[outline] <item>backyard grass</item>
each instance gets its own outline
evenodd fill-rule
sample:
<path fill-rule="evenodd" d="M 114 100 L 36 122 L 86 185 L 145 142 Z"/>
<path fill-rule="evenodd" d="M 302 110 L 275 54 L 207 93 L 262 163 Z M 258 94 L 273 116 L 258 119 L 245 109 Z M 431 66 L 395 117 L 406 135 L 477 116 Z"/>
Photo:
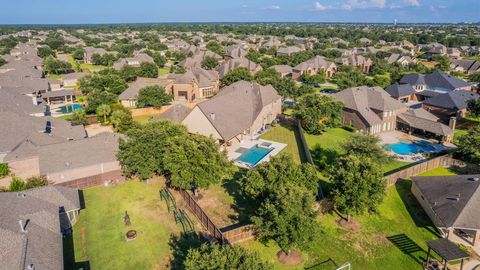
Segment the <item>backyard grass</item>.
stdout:
<path fill-rule="evenodd" d="M 288 124 L 282 124 L 274 127 L 266 133 L 261 136 L 261 139 L 269 140 L 281 143 L 288 144 L 282 151 L 282 153 L 286 153 L 292 156 L 295 162 L 299 164 L 306 161 L 305 154 L 302 148 L 301 144 L 300 137 L 298 130 L 293 126 Z"/>
<path fill-rule="evenodd" d="M 411 181 L 403 181 L 388 189 L 384 202 L 380 206 L 377 214 L 365 214 L 353 218 L 360 224 L 353 229 L 346 229 L 338 224 L 339 216 L 334 213 L 322 215 L 318 218 L 319 227 L 324 231 L 319 236 L 319 240 L 314 243 L 310 251 L 304 253 L 305 262 L 301 265 L 293 267 L 284 266 L 277 262 L 275 255 L 279 248 L 273 244 L 266 246 L 256 241 L 243 243 L 242 246 L 258 252 L 262 258 L 274 263 L 276 269 L 318 269 L 332 270 L 346 262 L 350 262 L 353 269 L 382 269 L 386 270 L 409 269 L 420 269 L 422 260 L 426 257 L 426 251 L 425 241 L 438 238 L 436 231 L 426 215 L 410 192 Z"/>
<path fill-rule="evenodd" d="M 305 133 L 305 137 L 313 158 L 314 162 L 317 166 L 321 166 L 322 161 L 330 164 L 341 152 L 341 145 L 349 139 L 354 133 L 341 128 L 332 128 L 320 135 L 311 135 Z M 383 165 L 383 171 L 387 174 L 412 163 L 408 163 L 395 160 Z"/>
<path fill-rule="evenodd" d="M 85 209 L 80 211 L 79 220 L 73 227 L 73 247 L 75 263 L 72 262 L 72 248 L 67 246 L 72 242 L 66 241 L 66 269 L 77 269 L 88 262 L 91 269 L 164 269 L 170 260 L 171 254 L 169 243 L 171 235 L 179 232 L 179 227 L 175 224 L 172 214 L 167 211 L 165 202 L 161 201 L 159 195 L 160 184 L 144 184 L 134 179 L 125 183 L 108 187 L 97 187 L 83 190 Z M 126 242 L 124 235 L 129 229 L 136 229 L 138 238 L 132 241 Z M 125 227 L 123 217 L 127 210 L 131 220 L 131 227 Z"/>
<path fill-rule="evenodd" d="M 449 168 L 442 167 L 438 167 L 438 168 L 419 174 L 419 176 L 447 176 L 458 175 L 458 172 Z"/>
<path fill-rule="evenodd" d="M 145 124 L 149 121 L 151 117 L 155 116 L 153 115 L 141 115 L 139 116 L 135 116 L 134 115 L 133 120 L 136 122 L 140 124 Z"/>
<path fill-rule="evenodd" d="M 64 75 L 65 74 L 48 74 L 48 78 L 55 79 L 55 80 L 59 80 L 63 79 Z"/>
<path fill-rule="evenodd" d="M 169 74 L 170 72 L 170 70 L 166 68 L 160 68 L 158 69 L 159 75 Z"/>
<path fill-rule="evenodd" d="M 480 125 L 480 118 L 471 118 L 465 117 L 467 118 L 461 118 L 457 123 L 454 136 L 455 141 L 457 139 L 461 136 L 466 134 L 467 133 L 469 128 L 474 127 L 472 126 Z"/>

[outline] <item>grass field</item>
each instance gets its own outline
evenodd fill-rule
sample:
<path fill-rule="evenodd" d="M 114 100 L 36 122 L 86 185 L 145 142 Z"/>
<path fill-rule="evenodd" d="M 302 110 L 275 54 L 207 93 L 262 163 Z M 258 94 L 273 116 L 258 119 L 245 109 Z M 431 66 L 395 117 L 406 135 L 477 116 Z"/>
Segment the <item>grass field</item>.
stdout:
<path fill-rule="evenodd" d="M 346 262 L 350 262 L 353 269 L 382 269 L 386 270 L 409 269 L 420 269 L 422 259 L 426 257 L 426 251 L 425 241 L 437 238 L 437 233 L 426 215 L 410 192 L 411 181 L 404 181 L 388 189 L 384 202 L 380 206 L 377 214 L 366 214 L 354 217 L 358 225 L 353 228 L 344 228 L 338 224 L 339 216 L 333 212 L 318 217 L 318 225 L 323 231 L 318 241 L 314 243 L 310 251 L 303 252 L 305 260 L 304 264 L 293 267 L 284 266 L 277 262 L 275 255 L 280 249 L 274 244 L 264 245 L 256 241 L 247 242 L 242 244 L 246 248 L 257 251 L 264 259 L 274 263 L 276 269 L 297 269 L 334 270 L 338 266 Z"/>
<path fill-rule="evenodd" d="M 133 117 L 133 120 L 138 123 L 142 124 L 146 124 L 150 119 L 150 118 L 154 116 L 155 115 L 140 115 L 142 116 L 137 116 Z"/>
<path fill-rule="evenodd" d="M 320 135 L 310 135 L 305 133 L 305 137 L 313 158 L 314 162 L 318 165 L 323 161 L 330 164 L 341 152 L 341 147 L 342 143 L 346 142 L 354 133 L 341 128 L 332 128 Z M 383 169 L 386 174 L 399 169 L 410 164 L 405 162 L 397 161 L 392 161 L 384 165 Z"/>
<path fill-rule="evenodd" d="M 175 224 L 172 214 L 168 213 L 164 202 L 160 200 L 159 194 L 160 184 L 143 184 L 136 180 L 132 180 L 123 184 L 107 187 L 102 186 L 84 190 L 83 194 L 85 201 L 85 209 L 80 211 L 79 220 L 73 227 L 73 246 L 75 263 L 73 263 L 71 241 L 66 241 L 66 269 L 76 269 L 88 263 L 91 269 L 164 269 L 170 259 L 171 253 L 169 243 L 171 235 L 179 232 L 179 227 Z M 124 237 L 125 232 L 134 228 L 137 232 L 137 239 L 127 242 Z M 123 218 L 125 210 L 128 211 L 132 223 L 132 227 L 125 227 Z"/>
<path fill-rule="evenodd" d="M 170 72 L 170 70 L 166 68 L 159 68 L 158 71 L 159 71 L 159 75 L 169 74 Z"/>
<path fill-rule="evenodd" d="M 442 167 L 438 167 L 438 168 L 425 172 L 419 175 L 420 176 L 445 176 L 458 175 L 458 172 L 454 170 L 447 168 Z"/>
<path fill-rule="evenodd" d="M 272 128 L 266 133 L 261 136 L 262 139 L 269 140 L 281 143 L 287 144 L 286 148 L 282 149 L 282 153 L 290 154 L 297 163 L 306 162 L 305 153 L 303 150 L 301 145 L 300 136 L 297 129 L 290 125 L 286 124 L 282 124 Z"/>
<path fill-rule="evenodd" d="M 461 118 L 457 123 L 454 136 L 454 139 L 458 139 L 458 137 L 466 134 L 469 128 L 474 127 L 472 126 L 480 125 L 480 118 Z"/>

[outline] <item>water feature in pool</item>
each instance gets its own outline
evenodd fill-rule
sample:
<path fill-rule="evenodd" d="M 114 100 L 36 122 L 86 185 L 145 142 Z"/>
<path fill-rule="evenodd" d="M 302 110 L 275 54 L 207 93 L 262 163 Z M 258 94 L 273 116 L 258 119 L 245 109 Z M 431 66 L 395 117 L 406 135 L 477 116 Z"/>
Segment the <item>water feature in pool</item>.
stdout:
<path fill-rule="evenodd" d="M 433 145 L 433 144 L 427 141 L 421 141 L 409 142 L 401 141 L 399 142 L 394 144 L 390 144 L 386 145 L 386 148 L 392 151 L 397 154 L 402 155 L 416 154 L 421 152 L 426 153 L 435 151 L 436 149 Z"/>
<path fill-rule="evenodd" d="M 241 155 L 237 158 L 237 161 L 242 161 L 240 162 L 246 163 L 252 166 L 254 166 L 272 151 L 273 151 L 273 148 L 269 148 L 259 147 L 256 145 L 247 150 Z"/>

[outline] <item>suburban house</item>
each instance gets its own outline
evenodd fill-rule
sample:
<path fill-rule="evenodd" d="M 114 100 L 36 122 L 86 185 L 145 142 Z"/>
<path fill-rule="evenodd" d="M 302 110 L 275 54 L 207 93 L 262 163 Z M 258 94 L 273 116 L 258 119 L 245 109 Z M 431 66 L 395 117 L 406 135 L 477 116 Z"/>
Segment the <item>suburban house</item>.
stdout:
<path fill-rule="evenodd" d="M 413 96 L 416 92 L 412 85 L 408 84 L 401 84 L 395 83 L 386 88 L 385 90 L 391 97 L 400 101 L 403 103 L 407 103 L 412 100 L 416 100 Z"/>
<path fill-rule="evenodd" d="M 291 78 L 293 70 L 294 69 L 290 66 L 286 65 L 273 65 L 275 66 L 270 67 L 274 69 L 278 72 L 279 72 L 282 78 Z"/>
<path fill-rule="evenodd" d="M 174 100 L 184 100 L 188 102 L 192 102 L 201 99 L 209 98 L 213 96 L 218 92 L 220 83 L 219 79 L 219 75 L 217 71 L 211 70 L 206 70 L 199 67 L 196 67 L 189 70 L 184 74 L 173 74 L 169 76 L 169 79 L 173 79 L 174 81 L 170 88 L 170 90 Z"/>
<path fill-rule="evenodd" d="M 373 61 L 369 58 L 365 57 L 361 55 L 354 54 L 347 57 L 344 57 L 336 59 L 335 62 L 338 65 L 350 65 L 356 67 L 360 69 L 365 73 L 369 73 L 372 67 L 373 63 Z"/>
<path fill-rule="evenodd" d="M 210 99 L 200 103 L 190 112 L 182 122 L 192 133 L 198 133 L 207 136 L 212 136 L 222 144 L 229 145 L 235 144 L 241 142 L 246 137 L 253 137 L 259 132 L 264 129 L 267 124 L 271 124 L 281 113 L 281 109 L 282 101 L 276 90 L 271 85 L 263 86 L 255 83 L 244 81 L 239 81 L 221 89 L 217 95 Z"/>
<path fill-rule="evenodd" d="M 445 93 L 450 91 L 459 90 L 471 90 L 472 84 L 456 78 L 455 77 L 439 71 L 424 75 L 420 74 L 407 74 L 402 77 L 399 84 L 409 84 L 414 87 L 417 92 L 426 91 L 438 93 Z"/>
<path fill-rule="evenodd" d="M 216 69 L 218 71 L 220 78 L 222 78 L 229 72 L 234 69 L 242 67 L 248 69 L 253 76 L 257 71 L 263 70 L 261 66 L 251 61 L 246 58 L 234 58 L 232 59 L 226 60 L 223 64 L 219 65 Z"/>
<path fill-rule="evenodd" d="M 288 47 L 282 47 L 277 50 L 277 56 L 291 56 L 292 54 L 300 52 L 305 50 L 297 46 L 290 46 Z"/>
<path fill-rule="evenodd" d="M 476 93 L 471 91 L 461 90 L 457 90 L 437 95 L 427 99 L 423 101 L 423 107 L 427 110 L 431 112 L 440 116 L 447 117 L 454 117 L 458 118 L 466 116 L 467 110 L 467 105 L 469 100 L 478 100 L 480 97 L 480 95 Z"/>
<path fill-rule="evenodd" d="M 125 179 L 122 175 L 120 165 L 116 158 L 116 153 L 118 150 L 118 140 L 121 136 L 115 133 L 105 132 L 94 136 L 82 139 L 47 143 L 42 145 L 37 145 L 27 140 L 18 147 L 6 155 L 4 160 L 8 163 L 12 173 L 25 178 L 33 176 L 45 176 L 50 183 L 68 185 L 82 187 L 82 185 L 88 185 L 90 181 L 96 180 L 100 184 L 110 181 L 119 181 Z"/>
<path fill-rule="evenodd" d="M 142 88 L 150 86 L 159 86 L 165 88 L 167 92 L 170 92 L 171 80 L 168 80 L 156 78 L 137 78 L 137 80 L 132 83 L 126 90 L 119 95 L 119 99 L 122 105 L 126 107 L 133 108 L 137 108 L 137 100 L 139 92 Z"/>
<path fill-rule="evenodd" d="M 220 62 L 223 58 L 219 55 L 211 51 L 207 50 L 198 50 L 190 57 L 188 57 L 179 63 L 178 66 L 179 66 L 187 70 L 188 70 L 195 67 L 200 68 L 202 67 L 202 63 L 205 58 L 208 57 L 214 58 L 216 60 Z"/>
<path fill-rule="evenodd" d="M 142 63 L 146 62 L 150 63 L 154 63 L 154 62 L 153 58 L 148 55 L 143 53 L 139 53 L 134 57 L 121 58 L 114 63 L 113 66 L 114 69 L 119 70 L 125 65 L 127 65 L 135 67 L 139 67 Z"/>
<path fill-rule="evenodd" d="M 153 116 L 151 120 L 151 121 L 164 120 L 164 119 L 169 120 L 175 123 L 181 123 L 192 110 L 192 109 L 182 104 L 177 104 L 172 106 L 162 113 L 158 115 Z"/>
<path fill-rule="evenodd" d="M 434 224 L 442 234 L 446 238 L 458 244 L 476 248 L 480 248 L 480 175 L 435 176 L 413 177 L 411 191 Z"/>
<path fill-rule="evenodd" d="M 452 61 L 452 65 L 451 66 L 453 71 L 462 72 L 469 74 L 473 73 L 478 72 L 480 71 L 480 61 L 469 59 L 456 59 Z"/>
<path fill-rule="evenodd" d="M 63 87 L 67 87 L 71 88 L 77 85 L 79 80 L 84 77 L 86 76 L 86 74 L 81 72 L 76 72 L 72 73 L 69 73 L 65 75 L 62 79 L 62 83 Z"/>
<path fill-rule="evenodd" d="M 78 190 L 59 186 L 46 186 L 19 192 L 8 192 L 0 193 L 0 235 L 2 240 L 0 244 L 0 253 L 1 269 L 43 269 L 64 270 L 63 247 L 63 235 L 71 232 L 71 227 L 75 223 L 78 212 L 81 207 Z"/>
<path fill-rule="evenodd" d="M 352 126 L 361 131 L 370 134 L 376 134 L 393 131 L 398 129 L 410 133 L 415 133 L 424 136 L 434 137 L 442 142 L 450 142 L 453 138 L 453 131 L 456 119 L 452 121 L 449 126 L 442 124 L 439 119 L 424 109 L 411 109 L 389 95 L 386 91 L 379 87 L 369 87 L 364 86 L 346 89 L 332 95 L 344 103 L 342 118 L 343 125 Z"/>
<path fill-rule="evenodd" d="M 337 66 L 335 63 L 325 60 L 325 58 L 321 56 L 315 56 L 315 57 L 300 64 L 292 68 L 292 79 L 298 80 L 301 76 L 305 72 L 311 75 L 314 75 L 320 72 L 324 72 L 327 78 L 331 78 L 337 70 Z"/>
<path fill-rule="evenodd" d="M 398 63 L 402 65 L 406 65 L 417 62 L 416 61 L 416 60 L 410 56 L 406 56 L 399 54 L 393 53 L 395 54 L 391 54 L 388 58 L 387 56 L 385 59 L 389 64 Z"/>
<path fill-rule="evenodd" d="M 95 54 L 102 56 L 108 53 L 105 49 L 102 48 L 86 47 L 84 49 L 84 57 L 83 59 L 85 63 L 89 64 L 93 63 L 91 61 L 92 56 Z"/>
<path fill-rule="evenodd" d="M 247 51 L 242 48 L 242 46 L 236 45 L 231 45 L 226 48 L 225 59 L 227 59 L 244 58 L 248 53 Z"/>

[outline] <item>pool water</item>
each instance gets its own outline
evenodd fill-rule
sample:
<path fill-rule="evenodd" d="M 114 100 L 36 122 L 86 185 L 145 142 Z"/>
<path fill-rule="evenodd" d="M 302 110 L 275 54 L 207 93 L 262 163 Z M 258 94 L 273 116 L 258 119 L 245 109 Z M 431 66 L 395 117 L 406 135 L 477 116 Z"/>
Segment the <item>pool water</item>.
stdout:
<path fill-rule="evenodd" d="M 77 110 L 80 110 L 84 108 L 81 104 L 70 104 L 72 105 L 67 105 L 59 107 L 57 111 L 63 114 L 71 113 Z"/>
<path fill-rule="evenodd" d="M 416 154 L 422 152 L 426 153 L 431 152 L 436 150 L 435 148 L 430 142 L 426 141 L 418 141 L 414 142 L 401 142 L 393 144 L 389 144 L 385 146 L 392 151 L 397 154 L 402 155 Z"/>
<path fill-rule="evenodd" d="M 237 160 L 251 165 L 254 166 L 267 155 L 274 149 L 259 148 L 261 147 L 255 146 L 251 148 L 250 148 L 237 158 Z"/>

